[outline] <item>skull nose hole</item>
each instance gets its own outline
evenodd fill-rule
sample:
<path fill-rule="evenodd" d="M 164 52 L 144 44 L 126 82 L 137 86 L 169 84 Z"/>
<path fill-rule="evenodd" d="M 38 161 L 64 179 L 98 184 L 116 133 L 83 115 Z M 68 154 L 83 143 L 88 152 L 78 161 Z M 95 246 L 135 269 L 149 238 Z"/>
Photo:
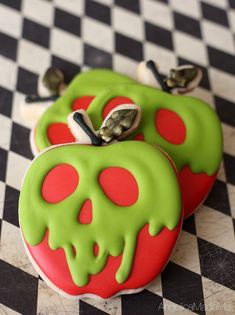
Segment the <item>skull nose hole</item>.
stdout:
<path fill-rule="evenodd" d="M 91 223 L 92 219 L 92 203 L 90 199 L 86 199 L 82 205 L 82 206 L 79 212 L 78 218 L 78 222 L 81 224 L 87 224 Z"/>
<path fill-rule="evenodd" d="M 93 252 L 95 257 L 97 257 L 99 253 L 99 247 L 97 243 L 94 243 Z"/>
<path fill-rule="evenodd" d="M 76 250 L 76 249 L 74 245 L 72 245 L 72 249 L 74 256 L 75 258 L 77 253 Z"/>

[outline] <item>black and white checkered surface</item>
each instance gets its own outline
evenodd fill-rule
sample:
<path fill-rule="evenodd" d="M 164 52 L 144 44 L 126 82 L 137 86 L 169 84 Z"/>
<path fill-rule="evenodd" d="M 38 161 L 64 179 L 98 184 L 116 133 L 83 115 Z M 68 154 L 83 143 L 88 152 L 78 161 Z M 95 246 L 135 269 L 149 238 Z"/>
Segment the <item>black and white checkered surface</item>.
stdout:
<path fill-rule="evenodd" d="M 234 239 L 235 217 L 235 48 L 234 42 L 235 26 L 235 0 L 164 0 L 160 1 L 140 0 L 56 0 L 52 1 L 38 0 L 0 0 L 0 177 L 0 314 L 80 314 L 84 315 L 105 314 L 127 315 L 184 314 L 235 314 L 235 243 Z M 149 288 L 138 294 L 118 297 L 106 302 L 86 299 L 75 302 L 62 298 L 48 288 L 34 270 L 26 256 L 20 237 L 17 208 L 21 180 L 32 157 L 29 145 L 29 127 L 21 121 L 19 109 L 20 100 L 27 94 L 31 94 L 36 91 L 38 75 L 50 65 L 58 66 L 64 70 L 68 81 L 77 73 L 90 67 L 108 67 L 134 77 L 138 62 L 148 58 L 157 59 L 163 73 L 167 73 L 170 67 L 184 63 L 195 63 L 203 69 L 204 77 L 200 86 L 193 94 L 210 103 L 216 110 L 221 120 L 224 136 L 224 160 L 216 183 L 206 202 L 197 213 L 186 221 L 176 249 L 168 265 L 160 277 L 154 281 Z"/>

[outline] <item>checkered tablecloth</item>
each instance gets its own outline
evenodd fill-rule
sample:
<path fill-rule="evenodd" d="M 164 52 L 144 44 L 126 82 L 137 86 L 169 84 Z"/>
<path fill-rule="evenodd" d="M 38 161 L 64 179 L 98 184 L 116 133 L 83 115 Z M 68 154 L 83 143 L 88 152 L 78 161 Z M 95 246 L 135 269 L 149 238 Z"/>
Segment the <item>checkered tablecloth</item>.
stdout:
<path fill-rule="evenodd" d="M 0 0 L 0 232 L 0 314 L 68 314 L 97 315 L 110 314 L 136 315 L 177 314 L 235 314 L 235 244 L 234 237 L 235 215 L 235 48 L 234 42 L 235 26 L 235 0 L 164 0 L 160 1 L 138 0 L 56 0 L 52 1 L 34 0 Z M 162 274 L 145 290 L 138 294 L 122 296 L 106 302 L 84 299 L 76 302 L 64 299 L 52 291 L 37 275 L 25 254 L 20 235 L 17 209 L 20 186 L 23 175 L 32 158 L 29 143 L 29 127 L 22 121 L 19 110 L 19 105 L 25 94 L 31 94 L 36 91 L 38 75 L 51 64 L 65 70 L 67 82 L 79 71 L 94 67 L 107 67 L 135 77 L 136 67 L 139 61 L 151 58 L 157 60 L 163 73 L 178 64 L 193 63 L 201 67 L 204 74 L 200 87 L 192 94 L 208 102 L 217 112 L 221 120 L 224 136 L 224 158 L 215 186 L 202 207 L 195 215 L 185 221 L 182 233 L 172 258 Z"/>

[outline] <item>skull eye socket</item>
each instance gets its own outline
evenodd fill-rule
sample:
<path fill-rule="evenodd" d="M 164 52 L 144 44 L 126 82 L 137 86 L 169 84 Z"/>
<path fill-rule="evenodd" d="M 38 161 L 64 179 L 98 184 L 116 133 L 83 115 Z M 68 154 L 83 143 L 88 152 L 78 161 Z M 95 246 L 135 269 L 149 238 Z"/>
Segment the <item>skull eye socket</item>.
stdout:
<path fill-rule="evenodd" d="M 156 112 L 155 121 L 155 127 L 157 131 L 161 136 L 162 137 L 169 142 L 177 145 L 181 144 L 185 141 L 186 135 L 186 130 L 184 122 L 178 114 L 170 110 L 166 109 L 160 109 Z"/>
<path fill-rule="evenodd" d="M 103 170 L 102 171 L 99 176 L 99 183 L 106 196 L 114 203 L 119 206 L 130 206 L 134 204 L 138 199 L 139 191 L 137 182 L 133 175 L 127 170 L 123 168 L 119 167 L 110 167 Z"/>
<path fill-rule="evenodd" d="M 103 119 L 115 108 L 120 105 L 125 104 L 134 104 L 132 100 L 130 98 L 122 96 L 117 96 L 119 97 L 115 97 L 110 100 L 109 101 L 105 106 L 102 113 Z"/>
<path fill-rule="evenodd" d="M 74 100 L 72 104 L 72 109 L 73 111 L 80 110 L 80 109 L 87 110 L 90 104 L 95 97 L 96 96 L 82 96 L 84 97 L 80 97 Z"/>
<path fill-rule="evenodd" d="M 76 189 L 78 185 L 79 181 L 79 175 L 74 167 L 68 164 L 59 164 L 50 170 L 45 177 L 42 185 L 41 192 L 43 199 L 49 203 L 56 203 L 60 202 L 66 198 L 73 193 Z"/>
<path fill-rule="evenodd" d="M 52 123 L 48 126 L 47 131 L 47 136 L 51 144 L 55 145 L 57 144 L 66 143 L 75 142 L 75 139 L 70 130 L 67 124 L 63 123 Z"/>

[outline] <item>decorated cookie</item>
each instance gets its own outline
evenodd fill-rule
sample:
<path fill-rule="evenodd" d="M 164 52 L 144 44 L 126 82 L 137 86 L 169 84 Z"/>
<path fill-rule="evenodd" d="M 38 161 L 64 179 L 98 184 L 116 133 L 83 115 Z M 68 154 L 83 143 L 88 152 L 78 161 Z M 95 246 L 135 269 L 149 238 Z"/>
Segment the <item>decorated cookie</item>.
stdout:
<path fill-rule="evenodd" d="M 22 186 L 19 205 L 19 217 L 23 240 L 28 255 L 39 274 L 52 288 L 68 297 L 94 296 L 106 299 L 119 294 L 140 291 L 160 273 L 168 261 L 180 231 L 183 217 L 180 188 L 174 164 L 161 149 L 143 142 L 133 141 L 116 142 L 118 138 L 135 129 L 138 124 L 138 107 L 134 105 L 131 109 L 120 108 L 107 117 L 99 129 L 95 131 L 85 111 L 81 110 L 72 113 L 68 119 L 72 132 L 84 141 L 87 134 L 88 145 L 74 143 L 50 147 L 34 159 L 25 176 Z M 121 132 L 114 131 L 121 127 Z M 109 138 L 105 136 L 107 131 Z M 75 125 L 71 124 L 74 119 Z"/>
<path fill-rule="evenodd" d="M 142 119 L 137 131 L 128 138 L 143 141 L 159 146 L 165 150 L 173 160 L 179 172 L 179 176 L 185 207 L 185 218 L 193 213 L 205 199 L 215 180 L 222 156 L 222 134 L 220 124 L 216 114 L 210 106 L 201 100 L 192 97 L 175 95 L 139 83 L 127 77 L 109 70 L 101 70 L 97 69 L 77 75 L 62 97 L 57 100 L 43 115 L 31 135 L 31 146 L 35 154 L 49 146 L 55 144 L 68 143 L 76 140 L 67 126 L 67 117 L 73 110 L 82 109 L 87 110 L 96 130 L 100 127 L 103 120 L 115 107 L 121 104 L 139 104 L 142 110 Z"/>

